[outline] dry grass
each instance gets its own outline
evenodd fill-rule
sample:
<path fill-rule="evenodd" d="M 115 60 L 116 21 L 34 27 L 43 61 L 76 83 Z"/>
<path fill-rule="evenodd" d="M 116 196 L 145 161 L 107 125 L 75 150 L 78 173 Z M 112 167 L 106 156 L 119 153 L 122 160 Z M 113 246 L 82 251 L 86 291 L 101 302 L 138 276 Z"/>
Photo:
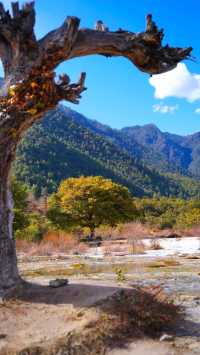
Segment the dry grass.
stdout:
<path fill-rule="evenodd" d="M 113 240 L 124 239 L 132 240 L 133 239 L 143 239 L 143 238 L 148 236 L 151 234 L 150 229 L 148 226 L 144 225 L 139 222 L 131 222 L 129 223 L 121 224 L 114 228 L 106 226 L 102 226 L 96 230 L 96 235 L 98 235 L 105 239 Z"/>
<path fill-rule="evenodd" d="M 10 317 L 9 321 L 12 326 L 14 321 L 14 334 L 17 326 L 18 336 L 17 340 L 12 341 L 13 348 L 16 349 L 16 345 L 24 344 L 24 337 L 28 335 L 28 339 L 29 345 L 23 346 L 18 353 L 22 354 L 72 354 L 91 355 L 104 354 L 114 348 L 123 348 L 127 348 L 129 343 L 139 339 L 143 339 L 148 337 L 156 338 L 165 332 L 169 334 L 173 334 L 173 328 L 177 321 L 180 321 L 181 310 L 179 306 L 174 305 L 173 301 L 165 294 L 160 286 L 151 286 L 142 288 L 126 289 L 122 289 L 105 297 L 106 289 L 103 292 L 99 290 L 101 296 L 96 296 L 97 291 L 99 287 L 93 291 L 97 300 L 96 304 L 90 302 L 90 308 L 84 306 L 80 307 L 76 310 L 71 307 L 71 303 L 76 302 L 84 304 L 83 299 L 88 299 L 91 288 L 88 292 L 88 285 L 74 285 L 67 289 L 51 289 L 42 287 L 38 285 L 33 287 L 28 287 L 19 298 L 18 304 L 12 306 L 12 314 L 7 307 L 6 312 Z M 37 299 L 47 304 L 37 306 Z M 2 329 L 5 329 L 4 325 L 8 318 L 3 313 L 4 323 Z M 8 354 L 7 348 L 5 350 L 2 354 Z M 13 311 L 14 306 L 17 313 L 17 316 Z M 37 333 L 38 326 L 40 330 L 39 335 Z M 53 309 L 50 308 L 53 301 Z M 53 327 L 53 337 L 51 337 L 52 331 Z M 31 331 L 34 334 L 30 337 Z M 71 323 L 77 321 L 77 323 Z"/>
<path fill-rule="evenodd" d="M 71 234 L 60 231 L 52 231 L 45 234 L 41 242 L 37 243 L 30 242 L 25 240 L 17 240 L 16 243 L 17 251 L 25 254 L 29 256 L 45 256 L 62 253 L 71 254 L 75 253 L 79 254 L 83 254 L 87 252 L 88 246 L 82 243 L 79 243 L 77 237 Z"/>
<path fill-rule="evenodd" d="M 160 230 L 159 228 L 155 228 L 152 232 L 151 230 L 151 236 L 156 237 L 165 238 L 163 237 L 168 237 L 170 235 L 175 233 L 176 232 L 172 229 L 168 228 L 162 229 Z"/>
<path fill-rule="evenodd" d="M 189 229 L 183 231 L 182 233 L 184 236 L 199 237 L 200 237 L 200 225 L 197 225 Z"/>
<path fill-rule="evenodd" d="M 16 247 L 17 251 L 22 253 L 29 254 L 30 251 L 34 248 L 35 248 L 36 243 L 31 242 L 26 240 L 18 239 L 16 241 Z"/>
<path fill-rule="evenodd" d="M 124 255 L 143 254 L 145 251 L 145 247 L 144 242 L 143 244 L 141 240 L 136 240 L 128 241 L 124 240 L 118 241 L 104 241 L 102 244 L 102 246 L 103 252 L 105 256 L 116 255 Z"/>
<path fill-rule="evenodd" d="M 173 302 L 160 286 L 149 286 L 141 288 L 138 287 L 133 290 L 121 290 L 109 299 L 106 303 L 101 305 L 101 309 L 104 311 L 97 325 L 98 331 L 101 332 L 109 338 L 117 342 L 129 337 L 148 335 L 146 336 L 157 336 L 168 328 L 175 324 L 180 317 L 181 312 L 180 307 L 175 305 Z"/>
<path fill-rule="evenodd" d="M 123 243 L 124 244 L 116 243 L 118 242 L 108 241 L 104 241 L 102 244 L 102 249 L 105 256 L 108 256 L 120 253 L 121 254 L 128 254 L 128 245 Z"/>
<path fill-rule="evenodd" d="M 140 240 L 131 240 L 133 241 L 129 242 L 129 254 L 144 254 L 145 252 L 146 247 L 145 247 L 144 243 Z"/>
<path fill-rule="evenodd" d="M 154 239 L 152 239 L 150 244 L 149 249 L 154 250 L 159 250 L 163 249 L 158 240 Z"/>
<path fill-rule="evenodd" d="M 165 259 L 165 261 L 164 261 L 166 266 L 177 266 L 181 265 L 181 263 L 175 259 L 173 258 L 169 258 L 171 259 Z"/>
<path fill-rule="evenodd" d="M 161 260 L 159 260 L 155 261 L 149 262 L 147 266 L 151 268 L 159 268 L 166 267 L 166 266 L 165 262 Z"/>
<path fill-rule="evenodd" d="M 148 263 L 148 267 L 153 268 L 171 267 L 175 266 L 179 266 L 182 264 L 176 260 L 172 258 L 168 259 L 162 260 L 156 260 L 152 262 Z"/>

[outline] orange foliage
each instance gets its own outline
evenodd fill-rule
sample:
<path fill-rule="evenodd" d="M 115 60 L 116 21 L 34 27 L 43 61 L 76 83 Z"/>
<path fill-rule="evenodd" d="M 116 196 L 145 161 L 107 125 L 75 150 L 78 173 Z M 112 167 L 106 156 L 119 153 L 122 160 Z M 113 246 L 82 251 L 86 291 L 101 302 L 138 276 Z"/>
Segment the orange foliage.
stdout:
<path fill-rule="evenodd" d="M 25 253 L 29 255 L 50 255 L 60 253 L 72 253 L 76 251 L 79 251 L 79 249 L 83 250 L 82 246 L 78 244 L 78 240 L 75 236 L 68 233 L 57 231 L 52 231 L 45 234 L 41 242 L 39 243 L 35 243 L 24 240 L 17 240 L 16 243 L 17 251 L 23 253 Z"/>

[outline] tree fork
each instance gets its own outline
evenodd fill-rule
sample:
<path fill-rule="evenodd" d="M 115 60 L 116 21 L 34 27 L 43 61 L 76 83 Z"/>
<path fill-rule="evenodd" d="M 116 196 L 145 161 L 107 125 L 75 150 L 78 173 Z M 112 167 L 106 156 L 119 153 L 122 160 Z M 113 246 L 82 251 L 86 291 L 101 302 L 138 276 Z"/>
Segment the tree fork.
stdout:
<path fill-rule="evenodd" d="M 82 73 L 78 83 L 70 83 L 70 79 L 67 74 L 61 75 L 56 81 L 55 69 L 61 62 L 78 57 L 96 54 L 103 55 L 107 57 L 118 56 L 126 57 L 140 70 L 149 74 L 157 74 L 166 72 L 176 67 L 179 62 L 190 57 L 192 48 L 173 48 L 168 46 L 162 46 L 162 41 L 164 34 L 163 30 L 159 30 L 153 21 L 151 15 L 147 15 L 145 32 L 136 33 L 120 29 L 115 31 L 79 28 L 80 20 L 76 17 L 68 17 L 62 26 L 52 31 L 38 41 L 34 32 L 35 16 L 34 2 L 27 3 L 21 8 L 16 1 L 12 6 L 12 14 L 5 10 L 3 4 L 0 2 L 0 56 L 3 64 L 5 76 L 0 99 L 0 295 L 20 283 L 20 279 L 17 268 L 16 255 L 12 232 L 13 211 L 9 180 L 11 165 L 14 160 L 17 146 L 25 132 L 50 109 L 54 108 L 61 99 L 78 104 L 85 87 L 85 73 Z"/>

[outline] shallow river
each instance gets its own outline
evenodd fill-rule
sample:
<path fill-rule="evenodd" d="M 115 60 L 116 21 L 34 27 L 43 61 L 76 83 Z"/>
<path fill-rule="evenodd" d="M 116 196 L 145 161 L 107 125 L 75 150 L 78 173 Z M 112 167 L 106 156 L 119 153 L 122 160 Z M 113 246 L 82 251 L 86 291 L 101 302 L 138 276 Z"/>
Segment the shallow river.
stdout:
<path fill-rule="evenodd" d="M 200 238 L 198 237 L 185 237 L 183 238 L 164 238 L 156 239 L 156 240 L 162 249 L 156 250 L 146 250 L 146 252 L 145 252 L 147 256 L 164 256 L 178 254 L 182 254 L 186 253 L 189 254 L 193 254 L 200 253 Z M 152 240 L 150 239 L 144 239 L 143 241 L 144 243 L 147 247 L 151 245 Z"/>
<path fill-rule="evenodd" d="M 200 254 L 200 238 L 198 237 L 184 237 L 180 238 L 164 238 L 152 239 L 148 238 L 142 240 L 146 247 L 145 253 L 141 254 L 135 254 L 134 257 L 165 257 L 169 255 L 190 254 Z M 89 249 L 91 250 L 87 254 L 88 257 L 100 258 L 104 258 L 103 249 L 102 247 L 97 247 Z M 151 245 L 153 241 L 157 241 L 155 242 L 162 248 L 157 250 L 153 250 L 151 249 Z"/>

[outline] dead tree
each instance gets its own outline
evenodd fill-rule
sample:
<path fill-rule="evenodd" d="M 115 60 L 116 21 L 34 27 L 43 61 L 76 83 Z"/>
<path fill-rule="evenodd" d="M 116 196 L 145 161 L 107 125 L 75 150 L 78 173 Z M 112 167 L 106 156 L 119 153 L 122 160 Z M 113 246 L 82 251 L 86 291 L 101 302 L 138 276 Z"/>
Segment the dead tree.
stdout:
<path fill-rule="evenodd" d="M 21 281 L 17 267 L 15 247 L 12 233 L 13 211 L 9 177 L 12 163 L 14 161 L 17 146 L 27 129 L 40 119 L 46 111 L 55 107 L 59 101 L 64 99 L 77 104 L 85 87 L 85 73 L 82 73 L 77 83 L 70 83 L 69 75 L 63 75 L 56 81 L 54 69 L 63 61 L 83 56 L 97 54 L 107 56 L 123 56 L 130 60 L 139 70 L 151 74 L 156 74 L 165 72 L 175 68 L 178 63 L 190 56 L 192 48 L 174 48 L 162 46 L 163 31 L 159 31 L 156 25 L 152 22 L 152 16 L 147 16 L 147 28 L 144 32 L 138 33 L 123 30 L 114 32 L 108 31 L 100 31 L 79 28 L 80 20 L 76 17 L 67 17 L 62 26 L 47 34 L 44 38 L 37 40 L 34 33 L 35 15 L 34 2 L 26 3 L 21 9 L 16 1 L 12 6 L 12 14 L 5 10 L 4 6 L 0 3 L 0 53 L 5 75 L 0 98 L 0 294 L 17 286 Z"/>

